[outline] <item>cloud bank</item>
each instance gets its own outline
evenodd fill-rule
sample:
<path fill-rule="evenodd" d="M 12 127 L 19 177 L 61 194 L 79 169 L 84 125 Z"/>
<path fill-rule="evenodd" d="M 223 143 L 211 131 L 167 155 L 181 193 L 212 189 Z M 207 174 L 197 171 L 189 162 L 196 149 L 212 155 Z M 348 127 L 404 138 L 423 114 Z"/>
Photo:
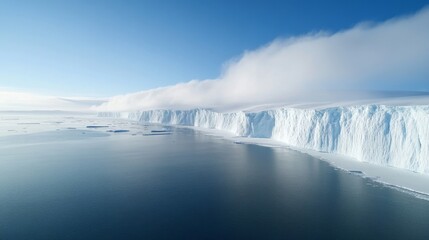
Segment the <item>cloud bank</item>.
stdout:
<path fill-rule="evenodd" d="M 302 36 L 276 40 L 267 45 L 253 51 L 247 51 L 238 59 L 229 63 L 219 78 L 208 80 L 197 80 L 166 87 L 113 97 L 108 101 L 92 109 L 99 111 L 125 111 L 141 109 L 183 109 L 199 107 L 206 108 L 223 109 L 256 105 L 306 100 L 321 97 L 334 90 L 349 90 L 358 89 L 364 86 L 406 85 L 411 79 L 429 79 L 429 9 L 425 8 L 414 15 L 390 20 L 379 24 L 364 23 L 347 30 L 331 34 L 322 32 Z"/>
<path fill-rule="evenodd" d="M 90 111 L 91 106 L 98 105 L 106 101 L 102 99 L 86 98 L 77 97 L 73 98 L 67 97 L 47 96 L 30 93 L 13 91 L 8 91 L 0 90 L 0 111 L 23 111 L 40 110 L 53 111 L 57 110 L 66 111 L 72 111 L 85 112 Z"/>

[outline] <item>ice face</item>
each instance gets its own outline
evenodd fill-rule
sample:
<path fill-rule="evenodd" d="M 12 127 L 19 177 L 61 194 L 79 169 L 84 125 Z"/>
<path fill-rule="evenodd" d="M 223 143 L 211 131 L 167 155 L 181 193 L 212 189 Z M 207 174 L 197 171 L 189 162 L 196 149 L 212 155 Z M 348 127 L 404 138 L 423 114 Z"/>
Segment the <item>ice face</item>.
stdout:
<path fill-rule="evenodd" d="M 350 107 L 337 107 L 318 110 L 308 109 L 284 108 L 250 113 L 245 112 L 221 113 L 203 109 L 185 110 L 162 110 L 140 111 L 128 113 L 99 113 L 99 116 L 104 117 L 126 118 L 143 122 L 178 125 L 193 126 L 226 131 L 238 136 L 268 138 L 283 142 L 291 146 L 319 151 L 343 154 L 362 161 L 401 168 L 423 173 L 429 173 L 429 106 L 399 106 L 365 105 Z"/>

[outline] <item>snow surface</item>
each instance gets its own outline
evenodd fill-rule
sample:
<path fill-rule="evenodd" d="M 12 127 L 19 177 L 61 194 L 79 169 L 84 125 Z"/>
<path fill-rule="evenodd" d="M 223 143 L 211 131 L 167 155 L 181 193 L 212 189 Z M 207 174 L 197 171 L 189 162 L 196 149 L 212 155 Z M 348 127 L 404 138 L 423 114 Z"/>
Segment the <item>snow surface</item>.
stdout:
<path fill-rule="evenodd" d="M 287 108 L 281 108 L 256 112 L 239 111 L 235 112 L 221 113 L 205 109 L 181 110 L 162 110 L 140 111 L 125 113 L 99 113 L 98 116 L 105 117 L 125 118 L 142 122 L 188 126 L 226 131 L 234 135 L 249 138 L 266 138 L 280 142 L 292 147 L 329 153 L 341 154 L 352 158 L 358 161 L 399 168 L 425 174 L 429 174 L 429 105 L 406 106 L 364 105 L 362 106 L 345 106 L 320 109 Z"/>

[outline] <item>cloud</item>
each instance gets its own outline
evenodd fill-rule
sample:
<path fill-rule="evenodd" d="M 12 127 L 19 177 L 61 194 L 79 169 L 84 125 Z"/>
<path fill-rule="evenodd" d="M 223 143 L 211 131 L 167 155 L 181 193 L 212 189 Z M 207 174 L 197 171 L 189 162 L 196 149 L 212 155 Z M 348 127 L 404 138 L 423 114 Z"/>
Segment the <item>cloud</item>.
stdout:
<path fill-rule="evenodd" d="M 53 110 L 86 111 L 90 109 L 97 111 L 123 111 L 166 108 L 173 109 L 206 108 L 222 109 L 243 108 L 258 105 L 291 103 L 332 100 L 336 98 L 350 98 L 350 90 L 387 90 L 393 87 L 416 86 L 418 81 L 424 82 L 425 86 L 429 86 L 429 7 L 413 15 L 394 19 L 378 24 L 364 23 L 347 30 L 334 33 L 321 32 L 284 39 L 278 39 L 258 49 L 246 52 L 234 60 L 229 61 L 221 75 L 217 79 L 201 80 L 194 80 L 172 86 L 112 97 L 107 101 L 103 99 L 77 98 L 67 98 L 12 91 L 0 91 L 0 110 Z M 411 87 L 405 90 L 418 90 Z"/>
<path fill-rule="evenodd" d="M 85 98 L 75 97 L 70 98 L 51 96 L 47 96 L 24 92 L 8 91 L 0 90 L 0 111 L 17 111 L 40 110 L 51 110 L 74 111 L 83 111 L 81 112 L 90 111 L 90 106 L 99 105 L 107 100 L 101 99 Z"/>
<path fill-rule="evenodd" d="M 313 98 L 317 96 L 324 96 L 332 90 L 350 90 L 374 86 L 385 86 L 394 85 L 398 86 L 406 84 L 414 78 L 421 79 L 429 77 L 429 9 L 427 8 L 413 15 L 391 20 L 378 24 L 360 24 L 350 29 L 332 34 L 322 32 L 284 39 L 278 39 L 254 51 L 247 51 L 238 59 L 229 63 L 224 71 L 218 79 L 206 80 L 199 81 L 195 80 L 177 85 L 113 97 L 109 101 L 93 108 L 99 111 L 120 111 L 144 109 L 174 108 L 178 109 L 199 107 L 208 108 L 223 108 L 264 104 L 278 102 L 287 102 Z"/>

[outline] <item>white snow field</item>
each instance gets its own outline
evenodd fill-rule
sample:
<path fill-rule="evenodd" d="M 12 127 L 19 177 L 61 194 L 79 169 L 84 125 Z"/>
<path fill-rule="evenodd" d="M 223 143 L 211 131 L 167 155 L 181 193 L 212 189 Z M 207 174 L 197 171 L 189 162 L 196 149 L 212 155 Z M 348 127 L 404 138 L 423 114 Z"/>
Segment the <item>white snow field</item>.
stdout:
<path fill-rule="evenodd" d="M 370 177 L 387 184 L 422 193 L 429 194 L 429 105 L 396 106 L 374 104 L 370 105 L 306 108 L 285 107 L 276 109 L 257 111 L 218 112 L 205 109 L 181 110 L 156 110 L 125 112 L 99 112 L 98 117 L 124 118 L 141 122 L 194 127 L 200 130 L 210 130 L 218 135 L 223 135 L 236 141 L 276 146 L 285 146 L 314 155 L 339 167 L 347 170 L 362 171 L 365 176 Z"/>

